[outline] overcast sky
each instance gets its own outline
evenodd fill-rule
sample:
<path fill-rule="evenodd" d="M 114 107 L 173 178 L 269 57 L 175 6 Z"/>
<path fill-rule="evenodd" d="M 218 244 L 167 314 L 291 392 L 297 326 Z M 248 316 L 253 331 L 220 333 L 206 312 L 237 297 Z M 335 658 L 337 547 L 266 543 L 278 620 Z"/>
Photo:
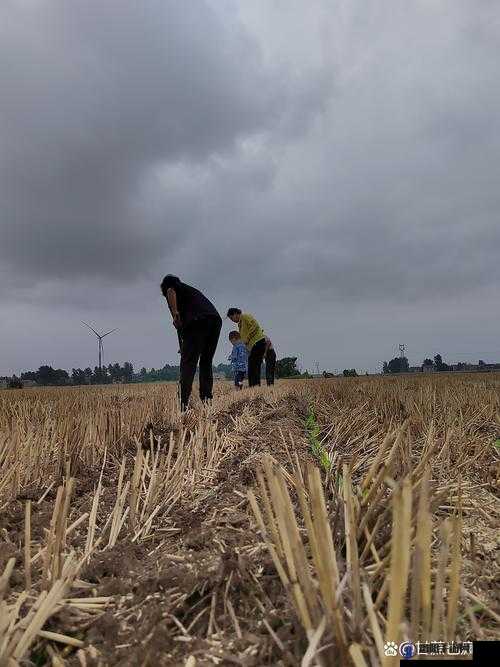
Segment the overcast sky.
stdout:
<path fill-rule="evenodd" d="M 493 0 L 86 0 L 2 0 L 0 10 L 0 376 L 46 364 L 69 369 L 96 365 L 97 346 L 81 319 L 100 329 L 120 328 L 105 341 L 105 362 L 132 360 L 136 367 L 178 363 L 176 339 L 159 285 L 164 273 L 175 273 L 211 298 L 223 315 L 232 304 L 253 313 L 273 339 L 279 356 L 299 355 L 302 367 L 380 369 L 380 362 L 397 354 L 398 343 L 406 343 L 410 364 L 440 352 L 446 360 L 500 361 L 500 64 L 500 4 Z M 226 320 L 216 360 L 223 360 L 229 351 Z"/>

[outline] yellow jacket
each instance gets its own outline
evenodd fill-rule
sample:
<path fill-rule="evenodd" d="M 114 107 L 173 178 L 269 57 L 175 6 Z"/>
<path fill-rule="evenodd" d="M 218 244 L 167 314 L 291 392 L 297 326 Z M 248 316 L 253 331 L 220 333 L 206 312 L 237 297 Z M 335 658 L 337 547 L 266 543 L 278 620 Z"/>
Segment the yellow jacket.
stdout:
<path fill-rule="evenodd" d="M 250 314 L 242 312 L 239 324 L 240 337 L 250 351 L 256 343 L 266 337 L 263 330 L 255 318 Z"/>

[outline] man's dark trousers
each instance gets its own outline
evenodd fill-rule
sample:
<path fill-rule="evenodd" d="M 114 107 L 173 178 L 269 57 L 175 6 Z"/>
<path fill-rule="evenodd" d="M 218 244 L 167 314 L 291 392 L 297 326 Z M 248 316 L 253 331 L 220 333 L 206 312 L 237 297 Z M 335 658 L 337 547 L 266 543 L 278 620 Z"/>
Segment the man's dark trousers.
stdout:
<path fill-rule="evenodd" d="M 199 391 L 201 400 L 204 401 L 212 398 L 213 380 L 212 362 L 217 346 L 222 325 L 222 320 L 218 317 L 204 317 L 189 324 L 181 333 L 182 342 L 181 349 L 180 378 L 180 388 L 181 408 L 186 409 L 188 404 L 197 367 L 199 360 Z"/>
<path fill-rule="evenodd" d="M 248 379 L 249 387 L 260 385 L 261 379 L 261 368 L 265 353 L 266 343 L 264 337 L 252 347 L 248 357 Z"/>
<path fill-rule="evenodd" d="M 266 371 L 266 382 L 268 386 L 272 385 L 274 384 L 276 364 L 276 354 L 275 349 L 271 348 L 267 350 L 265 357 Z"/>

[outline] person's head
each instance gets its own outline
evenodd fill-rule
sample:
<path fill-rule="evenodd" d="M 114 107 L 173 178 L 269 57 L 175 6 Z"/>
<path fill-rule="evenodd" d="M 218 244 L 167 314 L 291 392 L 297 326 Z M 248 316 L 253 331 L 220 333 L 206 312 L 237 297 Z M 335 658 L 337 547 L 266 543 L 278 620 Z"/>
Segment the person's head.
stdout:
<path fill-rule="evenodd" d="M 167 274 L 163 279 L 161 285 L 161 290 L 164 297 L 166 297 L 168 288 L 174 288 L 179 285 L 181 281 L 178 277 L 171 274 Z"/>
<path fill-rule="evenodd" d="M 239 332 L 237 331 L 231 331 L 228 337 L 230 342 L 234 345 L 241 341 L 241 337 Z"/>
<path fill-rule="evenodd" d="M 236 323 L 239 323 L 241 318 L 242 311 L 238 308 L 233 307 L 228 309 L 227 313 L 227 317 L 232 321 Z"/>

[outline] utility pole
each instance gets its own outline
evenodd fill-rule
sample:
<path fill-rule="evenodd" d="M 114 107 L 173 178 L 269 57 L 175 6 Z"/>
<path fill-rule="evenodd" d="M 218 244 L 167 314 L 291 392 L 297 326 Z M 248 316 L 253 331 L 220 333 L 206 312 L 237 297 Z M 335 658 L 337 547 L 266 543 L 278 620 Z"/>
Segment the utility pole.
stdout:
<path fill-rule="evenodd" d="M 400 358 L 401 358 L 405 357 L 405 353 L 406 347 L 404 344 L 399 344 Z"/>

